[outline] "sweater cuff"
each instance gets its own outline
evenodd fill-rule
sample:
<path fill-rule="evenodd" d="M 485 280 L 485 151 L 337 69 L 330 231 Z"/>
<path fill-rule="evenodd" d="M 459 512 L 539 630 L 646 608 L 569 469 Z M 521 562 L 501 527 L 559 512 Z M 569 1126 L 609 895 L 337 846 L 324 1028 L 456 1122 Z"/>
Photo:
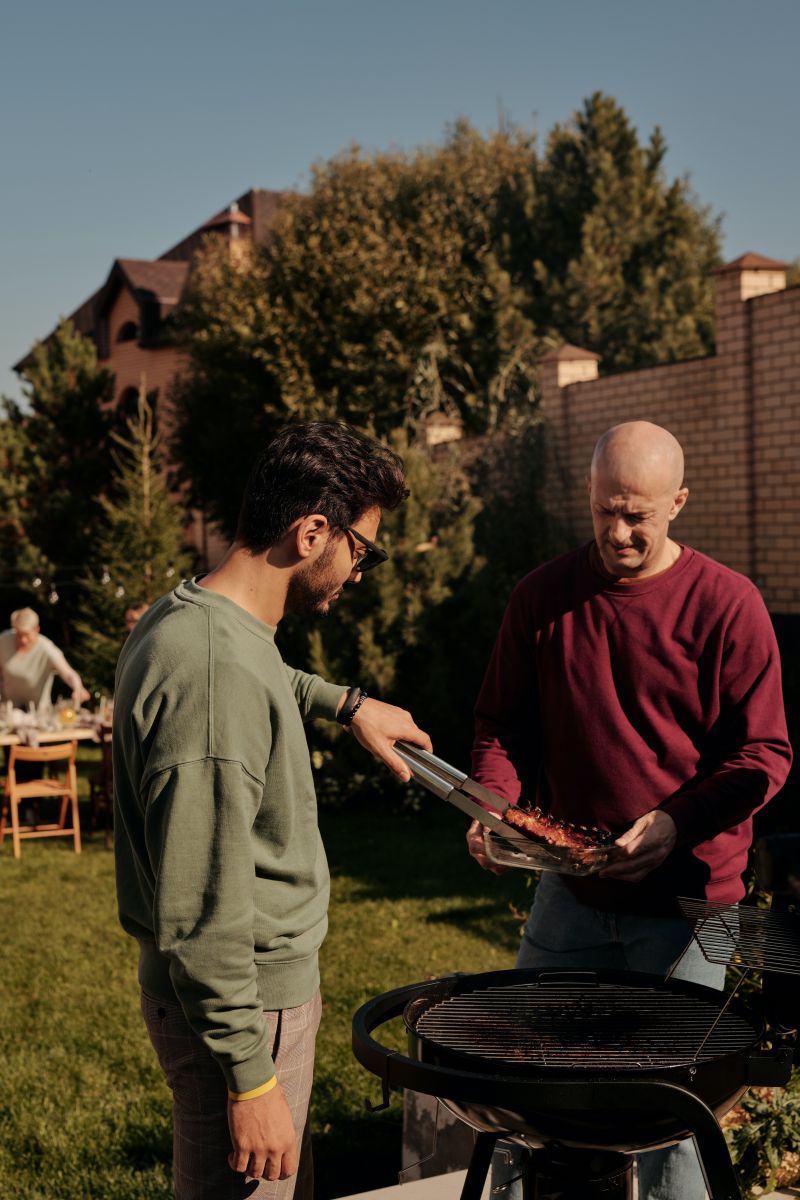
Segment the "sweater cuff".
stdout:
<path fill-rule="evenodd" d="M 254 1099 L 271 1091 L 278 1083 L 277 1076 L 273 1076 L 272 1078 L 262 1085 L 247 1092 L 238 1093 L 228 1090 L 228 1098 L 235 1101 L 242 1101 Z"/>
<path fill-rule="evenodd" d="M 681 793 L 670 798 L 659 806 L 661 810 L 671 817 L 676 827 L 677 839 L 676 846 L 693 845 L 705 840 L 710 835 L 700 828 L 702 820 L 702 805 L 699 797 L 690 793 Z"/>
<path fill-rule="evenodd" d="M 260 1050 L 251 1058 L 244 1062 L 228 1062 L 217 1058 L 224 1075 L 229 1096 L 242 1099 L 264 1087 L 266 1081 L 272 1080 L 275 1076 L 275 1065 L 267 1048 Z"/>
<path fill-rule="evenodd" d="M 341 685 L 330 683 L 320 678 L 310 692 L 308 712 L 309 717 L 313 719 L 318 718 L 335 720 L 339 705 L 343 696 L 347 691 L 349 685 Z"/>

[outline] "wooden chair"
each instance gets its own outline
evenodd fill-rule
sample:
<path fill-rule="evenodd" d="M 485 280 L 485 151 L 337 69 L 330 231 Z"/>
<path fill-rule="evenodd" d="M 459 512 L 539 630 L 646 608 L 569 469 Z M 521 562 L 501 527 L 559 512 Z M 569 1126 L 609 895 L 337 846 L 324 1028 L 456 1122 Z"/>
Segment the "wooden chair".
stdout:
<path fill-rule="evenodd" d="M 21 746 L 13 746 L 10 753 L 5 791 L 0 819 L 0 845 L 5 838 L 7 814 L 10 809 L 14 858 L 20 858 L 22 839 L 59 836 L 72 836 L 76 855 L 81 852 L 81 846 L 77 791 L 76 754 L 76 741 L 68 743 L 36 748 Z M 47 824 L 36 823 L 30 828 L 21 828 L 18 809 L 22 802 L 39 800 L 44 798 L 61 799 L 58 821 Z M 18 781 L 16 767 L 17 762 L 45 764 L 66 763 L 64 779 L 43 777 Z M 67 809 L 72 806 L 72 828 L 66 828 Z"/>

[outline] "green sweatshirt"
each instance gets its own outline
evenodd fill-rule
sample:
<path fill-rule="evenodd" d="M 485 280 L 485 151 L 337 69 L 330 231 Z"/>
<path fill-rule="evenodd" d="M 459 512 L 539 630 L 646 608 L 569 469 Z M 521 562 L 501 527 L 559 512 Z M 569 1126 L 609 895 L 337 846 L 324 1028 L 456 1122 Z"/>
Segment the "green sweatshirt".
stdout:
<path fill-rule="evenodd" d="M 329 874 L 317 823 L 317 808 L 303 721 L 315 717 L 333 718 L 345 688 L 285 666 L 274 641 L 274 631 L 233 602 L 186 581 L 151 607 L 126 643 L 117 666 L 113 742 L 117 887 L 121 925 L 140 942 L 139 977 L 142 987 L 157 998 L 179 999 L 190 1024 L 219 1062 L 231 1092 L 242 1093 L 260 1087 L 275 1074 L 262 1011 L 299 1006 L 311 998 L 319 984 L 317 953 L 327 928 Z"/>

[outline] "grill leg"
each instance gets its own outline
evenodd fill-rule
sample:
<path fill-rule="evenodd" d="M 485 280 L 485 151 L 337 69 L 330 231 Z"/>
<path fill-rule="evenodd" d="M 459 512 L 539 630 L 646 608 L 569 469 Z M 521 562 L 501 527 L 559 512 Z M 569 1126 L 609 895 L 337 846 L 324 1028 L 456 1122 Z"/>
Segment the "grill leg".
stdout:
<path fill-rule="evenodd" d="M 632 1082 L 608 1081 L 543 1085 L 537 1089 L 538 1103 L 555 1111 L 561 1108 L 571 1112 L 581 1110 L 615 1110 L 623 1112 L 639 1109 L 650 1112 L 675 1114 L 694 1136 L 710 1200 L 742 1200 L 737 1177 L 727 1149 L 724 1136 L 712 1112 L 698 1096 L 680 1085 L 658 1080 Z"/>
<path fill-rule="evenodd" d="M 480 1200 L 489 1171 L 494 1150 L 499 1135 L 491 1133 L 478 1133 L 468 1169 L 466 1179 L 461 1194 L 460 1200 Z"/>
<path fill-rule="evenodd" d="M 705 1128 L 700 1133 L 695 1124 L 694 1135 L 698 1156 L 710 1200 L 741 1200 L 741 1193 L 735 1171 L 722 1133 L 718 1126 Z"/>

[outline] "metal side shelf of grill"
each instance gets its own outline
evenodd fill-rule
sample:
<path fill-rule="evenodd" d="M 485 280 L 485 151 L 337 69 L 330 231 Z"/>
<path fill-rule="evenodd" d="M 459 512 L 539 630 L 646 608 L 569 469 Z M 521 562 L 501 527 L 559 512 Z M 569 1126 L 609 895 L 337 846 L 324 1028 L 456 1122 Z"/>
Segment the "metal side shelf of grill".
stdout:
<path fill-rule="evenodd" d="M 681 910 L 692 926 L 694 938 L 708 962 L 739 967 L 748 970 L 758 970 L 790 975 L 800 975 L 800 915 L 792 911 L 777 912 L 738 904 L 717 904 L 689 898 L 678 898 Z"/>

